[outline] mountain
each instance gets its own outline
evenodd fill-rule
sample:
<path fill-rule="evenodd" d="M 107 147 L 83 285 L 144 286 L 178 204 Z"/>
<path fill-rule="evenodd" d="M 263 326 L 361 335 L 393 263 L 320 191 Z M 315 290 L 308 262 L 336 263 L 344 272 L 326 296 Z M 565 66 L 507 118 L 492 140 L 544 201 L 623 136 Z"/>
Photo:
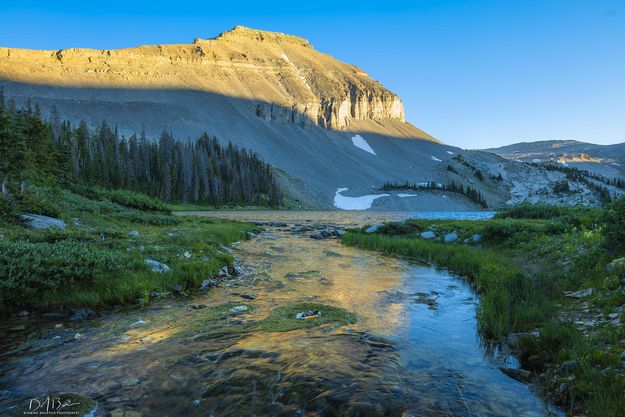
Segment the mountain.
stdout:
<path fill-rule="evenodd" d="M 601 145 L 571 140 L 552 140 L 547 141 L 523 142 L 486 150 L 508 159 L 537 163 L 557 163 L 587 171 L 612 178 L 625 178 L 625 143 L 609 145 Z"/>
<path fill-rule="evenodd" d="M 484 200 L 489 208 L 529 199 L 548 200 L 552 197 L 542 192 L 560 179 L 561 173 L 547 173 L 539 167 L 523 166 L 492 153 L 468 151 L 446 145 L 405 121 L 402 100 L 358 68 L 315 50 L 308 41 L 299 37 L 238 26 L 212 39 L 196 38 L 192 44 L 142 46 L 116 50 L 70 49 L 51 51 L 0 48 L 0 84 L 6 97 L 20 107 L 37 102 L 44 117 L 67 119 L 76 125 L 82 120 L 95 129 L 105 120 L 126 137 L 144 132 L 149 138 L 158 138 L 165 129 L 181 140 L 192 140 L 205 132 L 221 141 L 250 149 L 275 168 L 280 187 L 297 206 L 321 208 L 353 208 L 455 210 L 482 208 Z M 583 184 L 583 204 L 599 204 L 596 194 Z M 383 186 L 412 184 L 409 188 Z M 536 182 L 535 177 L 548 179 Z"/>

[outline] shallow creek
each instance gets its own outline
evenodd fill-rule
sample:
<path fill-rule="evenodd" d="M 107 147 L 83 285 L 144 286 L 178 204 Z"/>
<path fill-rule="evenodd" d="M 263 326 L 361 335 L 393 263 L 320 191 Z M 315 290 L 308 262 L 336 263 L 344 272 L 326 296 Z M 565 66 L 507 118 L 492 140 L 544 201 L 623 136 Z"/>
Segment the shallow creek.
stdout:
<path fill-rule="evenodd" d="M 463 279 L 433 267 L 344 246 L 334 239 L 313 240 L 306 233 L 294 234 L 290 227 L 269 227 L 254 239 L 234 246 L 234 254 L 244 266 L 245 273 L 204 294 L 162 301 L 143 308 L 112 312 L 80 323 L 68 323 L 58 318 L 15 319 L 1 325 L 0 409 L 16 414 L 26 398 L 68 391 L 97 401 L 94 416 L 163 416 L 535 416 L 559 415 L 524 384 L 504 375 L 498 367 L 515 365 L 513 359 L 486 348 L 477 331 L 475 316 L 478 299 Z M 275 308 L 304 302 L 340 307 L 357 316 L 356 324 L 338 325 L 330 322 L 313 328 L 279 332 L 254 327 Z M 332 224 L 345 226 L 406 217 L 407 213 L 349 213 L 211 212 L 203 215 L 237 218 L 241 220 L 282 221 L 292 224 Z M 6 330 L 23 324 L 27 329 L 18 333 Z M 244 299 L 241 294 L 253 294 L 256 299 Z"/>

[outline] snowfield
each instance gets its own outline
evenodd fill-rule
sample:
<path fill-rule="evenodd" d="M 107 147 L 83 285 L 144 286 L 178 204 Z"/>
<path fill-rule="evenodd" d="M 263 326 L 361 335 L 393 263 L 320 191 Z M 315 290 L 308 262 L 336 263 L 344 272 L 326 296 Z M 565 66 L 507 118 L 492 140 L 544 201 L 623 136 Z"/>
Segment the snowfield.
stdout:
<path fill-rule="evenodd" d="M 349 197 L 341 195 L 341 193 L 348 190 L 348 188 L 338 188 L 335 195 L 334 200 L 334 206 L 340 209 L 345 210 L 365 210 L 371 208 L 373 201 L 377 199 L 383 197 L 387 197 L 391 195 L 387 194 L 368 195 L 356 197 Z"/>
<path fill-rule="evenodd" d="M 352 140 L 353 145 L 365 151 L 374 155 L 378 155 L 375 152 L 362 136 L 358 135 L 356 135 L 351 138 Z"/>
<path fill-rule="evenodd" d="M 454 152 L 447 150 L 446 153 L 450 155 L 453 155 L 454 153 Z"/>
<path fill-rule="evenodd" d="M 431 158 L 433 161 L 442 162 L 442 160 L 434 156 L 431 156 Z"/>
<path fill-rule="evenodd" d="M 401 193 L 396 195 L 401 198 L 413 197 L 415 197 L 418 195 L 416 194 L 409 194 Z"/>

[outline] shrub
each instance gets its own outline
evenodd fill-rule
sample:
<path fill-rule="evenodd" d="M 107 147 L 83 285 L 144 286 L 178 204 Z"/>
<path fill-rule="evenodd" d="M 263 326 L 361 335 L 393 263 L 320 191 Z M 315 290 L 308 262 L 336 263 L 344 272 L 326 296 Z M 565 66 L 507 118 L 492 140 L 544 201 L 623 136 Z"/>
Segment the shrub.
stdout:
<path fill-rule="evenodd" d="M 125 190 L 109 190 L 99 189 L 99 191 L 107 198 L 120 205 L 145 211 L 153 211 L 167 213 L 171 213 L 165 204 L 166 203 L 142 193 Z"/>
<path fill-rule="evenodd" d="M 126 210 L 112 214 L 108 216 L 116 220 L 125 221 L 136 224 L 159 226 L 174 225 L 179 224 L 181 220 L 175 216 L 140 212 L 141 211 L 129 210 Z"/>
<path fill-rule="evenodd" d="M 625 253 L 625 197 L 622 197 L 609 205 L 604 212 L 601 219 L 603 223 L 602 234 L 605 247 L 620 254 Z"/>
<path fill-rule="evenodd" d="M 411 234 L 416 232 L 417 230 L 414 225 L 409 224 L 405 223 L 397 223 L 388 223 L 383 226 L 379 229 L 379 233 L 381 234 L 393 236 L 394 235 L 406 235 Z"/>
<path fill-rule="evenodd" d="M 170 211 L 164 202 L 142 193 L 123 189 L 107 189 L 99 186 L 93 187 L 89 187 L 78 184 L 73 184 L 69 187 L 73 192 L 83 196 L 91 200 L 108 200 L 119 205 L 145 211 L 152 211 L 166 213 L 170 213 Z"/>
<path fill-rule="evenodd" d="M 0 220 L 3 220 L 7 222 L 14 222 L 17 217 L 17 213 L 15 212 L 14 203 L 12 199 L 0 195 Z"/>
<path fill-rule="evenodd" d="M 571 227 L 584 227 L 589 228 L 598 222 L 601 214 L 601 209 L 586 207 L 575 207 L 525 203 L 511 207 L 502 209 L 496 213 L 495 219 L 522 219 L 545 220 L 553 220 Z"/>
<path fill-rule="evenodd" d="M 29 187 L 24 190 L 24 193 L 15 197 L 17 205 L 17 211 L 22 212 L 31 213 L 44 215 L 52 217 L 58 217 L 60 214 L 60 208 L 51 192 L 47 189 L 36 187 Z"/>
<path fill-rule="evenodd" d="M 31 243 L 23 241 L 9 242 L 0 240 L 0 305 L 16 307 L 24 303 L 38 304 L 35 299 L 50 295 L 46 293 L 62 289 L 68 289 L 77 284 L 91 285 L 97 278 L 114 272 L 128 269 L 131 263 L 130 259 L 112 251 L 85 244 L 72 240 L 63 240 L 53 243 Z"/>

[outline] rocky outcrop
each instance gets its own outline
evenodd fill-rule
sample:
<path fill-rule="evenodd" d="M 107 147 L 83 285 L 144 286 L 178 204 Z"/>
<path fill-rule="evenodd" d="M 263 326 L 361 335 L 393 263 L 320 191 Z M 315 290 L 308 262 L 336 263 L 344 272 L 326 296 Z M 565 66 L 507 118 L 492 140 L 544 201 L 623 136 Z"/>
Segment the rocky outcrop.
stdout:
<path fill-rule="evenodd" d="M 246 100 L 249 112 L 267 121 L 301 126 L 316 125 L 331 129 L 343 129 L 349 127 L 352 120 L 367 120 L 390 119 L 404 121 L 403 105 L 400 98 L 382 86 L 357 67 L 344 63 L 317 51 L 305 39 L 280 33 L 261 31 L 238 26 L 212 39 L 196 38 L 193 44 L 144 46 L 115 50 L 98 50 L 75 48 L 52 51 L 42 51 L 7 48 L 0 48 L 0 78 L 23 83 L 75 87 L 151 89 L 179 89 L 208 92 Z"/>

